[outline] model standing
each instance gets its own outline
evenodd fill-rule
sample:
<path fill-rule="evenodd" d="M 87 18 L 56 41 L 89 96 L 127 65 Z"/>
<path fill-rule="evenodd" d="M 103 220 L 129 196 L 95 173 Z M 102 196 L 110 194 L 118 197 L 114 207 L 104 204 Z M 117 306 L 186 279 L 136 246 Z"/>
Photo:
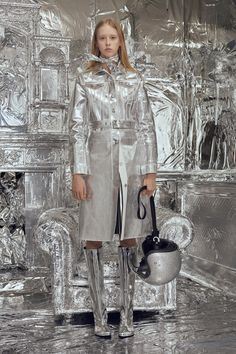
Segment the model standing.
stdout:
<path fill-rule="evenodd" d="M 104 288 L 102 256 L 102 241 L 112 241 L 114 233 L 119 234 L 120 238 L 119 256 L 120 270 L 121 302 L 121 317 L 119 331 L 120 338 L 134 335 L 133 324 L 133 300 L 135 276 L 131 271 L 128 265 L 128 254 L 136 252 L 136 238 L 145 236 L 152 226 L 137 219 L 137 195 L 139 188 L 143 185 L 147 185 L 147 196 L 151 195 L 156 187 L 157 154 L 155 128 L 152 113 L 142 77 L 139 72 L 130 65 L 127 54 L 123 32 L 119 24 L 112 18 L 100 21 L 95 28 L 92 43 L 92 53 L 86 69 L 77 77 L 73 99 L 73 112 L 71 118 L 71 132 L 73 148 L 73 171 L 72 190 L 74 197 L 81 201 L 80 206 L 80 215 L 79 234 L 81 239 L 86 241 L 85 254 L 88 270 L 89 285 L 95 323 L 95 334 L 104 337 L 110 337 L 111 333 L 107 323 L 107 313 L 103 298 Z"/>

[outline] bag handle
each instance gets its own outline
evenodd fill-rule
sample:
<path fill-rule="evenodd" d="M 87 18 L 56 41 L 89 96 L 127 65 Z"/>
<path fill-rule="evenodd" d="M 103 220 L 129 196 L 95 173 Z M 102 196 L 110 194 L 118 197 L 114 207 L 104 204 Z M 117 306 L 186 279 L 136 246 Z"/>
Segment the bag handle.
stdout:
<path fill-rule="evenodd" d="M 141 200 L 141 193 L 148 188 L 146 187 L 148 186 L 144 186 L 142 187 L 141 187 L 138 193 L 138 197 L 137 199 L 138 203 L 138 207 L 137 214 L 138 219 L 142 220 L 145 219 L 146 215 L 146 209 L 142 201 Z M 143 208 L 143 216 L 141 216 L 141 204 Z"/>
<path fill-rule="evenodd" d="M 152 232 L 153 240 L 158 242 L 160 241 L 159 236 L 159 232 L 157 228 L 156 221 L 156 213 L 154 200 L 154 196 L 152 194 L 150 197 L 150 207 L 151 211 L 152 223 L 153 230 Z M 142 220 L 145 219 L 146 215 L 146 209 L 142 201 L 141 200 L 141 193 L 148 188 L 146 187 L 148 186 L 144 186 L 140 188 L 138 194 L 138 206 L 137 217 Z M 141 204 L 143 208 L 143 216 L 141 216 L 140 208 L 141 210 L 141 208 Z"/>

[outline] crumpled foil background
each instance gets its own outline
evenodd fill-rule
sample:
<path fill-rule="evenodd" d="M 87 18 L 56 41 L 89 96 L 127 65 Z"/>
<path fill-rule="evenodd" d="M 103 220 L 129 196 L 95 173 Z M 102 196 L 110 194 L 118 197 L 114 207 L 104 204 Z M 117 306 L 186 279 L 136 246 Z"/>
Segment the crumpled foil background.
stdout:
<path fill-rule="evenodd" d="M 188 257 L 186 272 L 196 278 L 204 280 L 204 268 L 207 283 L 209 278 L 206 274 L 211 274 L 214 285 L 222 278 L 226 279 L 225 269 L 235 270 L 234 254 L 235 222 L 232 217 L 235 213 L 234 194 L 228 192 L 235 187 L 236 149 L 236 66 L 236 2 L 232 0 L 169 0 L 91 1 L 86 3 L 71 0 L 67 2 L 53 1 L 41 2 L 42 25 L 49 31 L 57 31 L 60 35 L 72 37 L 71 52 L 70 80 L 72 84 L 82 54 L 90 51 L 90 41 L 96 23 L 103 17 L 113 16 L 121 21 L 126 37 L 128 52 L 132 62 L 141 70 L 147 82 L 148 92 L 154 113 L 158 143 L 159 183 L 159 201 L 165 205 L 170 199 L 169 208 L 181 211 L 195 223 L 195 238 L 187 250 Z M 195 258 L 202 259 L 196 267 Z M 221 224 L 213 223 L 220 218 Z M 229 289 L 229 284 L 221 287 Z M 232 273 L 228 277 L 232 282 Z M 196 268 L 198 274 L 193 274 Z"/>
<path fill-rule="evenodd" d="M 43 348 L 52 353 L 77 352 L 93 352 L 110 353 L 113 347 L 116 352 L 195 353 L 235 353 L 235 300 L 228 294 L 236 294 L 235 231 L 236 200 L 235 195 L 236 149 L 235 133 L 236 91 L 236 0 L 50 0 L 46 1 L 20 0 L 0 1 L 0 129 L 10 122 L 16 129 L 7 134 L 0 130 L 0 168 L 2 172 L 0 180 L 0 266 L 4 269 L 1 275 L 1 308 L 6 312 L 2 318 L 2 350 L 42 353 Z M 96 22 L 105 17 L 114 16 L 121 21 L 125 33 L 129 56 L 145 77 L 154 114 L 158 141 L 159 165 L 157 199 L 162 206 L 181 212 L 194 223 L 195 236 L 183 255 L 183 274 L 199 283 L 206 284 L 207 288 L 183 278 L 177 280 L 177 311 L 173 314 L 149 316 L 135 323 L 138 335 L 126 341 L 101 342 L 94 337 L 92 326 L 55 326 L 51 303 L 45 281 L 48 273 L 43 274 L 43 267 L 51 261 L 40 253 L 37 258 L 37 265 L 42 267 L 40 275 L 38 268 L 27 273 L 4 272 L 15 265 L 23 270 L 31 255 L 34 263 L 35 243 L 33 237 L 33 228 L 40 214 L 47 209 L 77 205 L 70 197 L 70 170 L 64 175 L 66 160 L 64 144 L 67 126 L 52 106 L 51 114 L 45 110 L 40 118 L 41 132 L 46 142 L 36 141 L 26 133 L 22 138 L 17 129 L 28 123 L 26 113 L 28 109 L 26 80 L 29 74 L 27 50 L 29 42 L 37 39 L 29 36 L 27 24 L 17 21 L 25 9 L 18 9 L 14 13 L 16 25 L 11 27 L 4 17 L 8 12 L 2 7 L 14 4 L 40 5 L 40 23 L 36 25 L 38 33 L 50 37 L 70 38 L 69 86 L 71 92 L 77 68 L 81 63 L 81 55 L 90 51 L 90 41 Z M 28 128 L 36 131 L 38 117 L 34 117 Z M 55 220 L 66 218 L 58 209 L 54 209 Z M 22 139 L 29 150 L 22 151 Z M 226 297 L 215 289 L 227 292 Z"/>
<path fill-rule="evenodd" d="M 40 1 L 41 6 L 42 24 L 49 31 L 73 38 L 71 49 L 71 59 L 75 68 L 78 63 L 76 59 L 81 54 L 90 50 L 90 41 L 95 23 L 104 17 L 113 16 L 121 21 L 126 35 L 129 52 L 141 69 L 142 65 L 147 80 L 151 81 L 150 90 L 150 95 L 155 113 L 158 139 L 159 161 L 161 170 L 204 170 L 209 169 L 222 170 L 235 168 L 235 122 L 234 117 L 236 108 L 235 49 L 236 6 L 234 1 L 228 0 L 210 0 L 188 1 L 184 0 L 128 1 L 93 1 L 87 2 L 70 0 L 65 3 L 61 0 L 55 1 Z"/>
<path fill-rule="evenodd" d="M 235 38 L 236 22 L 236 0 L 108 0 L 91 0 L 86 2 L 81 0 L 60 0 L 40 1 L 27 0 L 28 4 L 39 5 L 41 18 L 36 33 L 50 37 L 70 38 L 69 86 L 71 92 L 77 68 L 81 63 L 81 55 L 90 51 L 90 41 L 96 22 L 104 17 L 113 16 L 121 21 L 125 33 L 129 56 L 132 62 L 142 71 L 145 78 L 154 114 L 158 141 L 158 195 L 160 202 L 174 210 L 180 211 L 195 223 L 195 238 L 187 250 L 187 254 L 192 257 L 188 264 L 188 274 L 197 268 L 195 258 L 204 259 L 204 268 L 198 263 L 199 273 L 203 269 L 220 280 L 228 278 L 222 272 L 222 267 L 235 273 L 235 216 L 235 196 L 232 192 L 235 187 L 236 155 L 235 125 L 236 99 L 236 42 Z M 15 126 L 24 126 L 27 108 L 25 80 L 28 74 L 26 65 L 27 57 L 26 34 L 21 35 L 4 23 L 0 27 L 0 127 L 10 122 Z M 60 136 L 67 133 L 65 124 L 57 122 L 57 111 L 49 113 L 45 109 L 40 118 L 41 124 L 45 123 L 44 137 L 50 142 L 50 151 L 46 152 L 45 145 L 40 152 L 36 146 L 25 156 L 21 149 L 11 150 L 11 135 L 6 150 L 4 143 L 0 150 L 1 171 L 17 169 L 25 162 L 37 160 L 38 165 L 43 159 L 53 164 L 57 162 L 61 168 L 56 177 L 60 183 L 66 158 L 60 150 L 53 150 L 54 143 L 52 135 L 47 136 L 47 130 Z M 56 192 L 59 197 L 55 197 L 55 187 L 51 169 L 36 175 L 34 170 L 26 175 L 27 187 L 25 191 L 27 216 L 31 220 L 28 230 L 32 231 L 32 226 L 40 213 L 47 208 L 70 205 L 69 188 L 65 194 L 58 188 Z M 25 241 L 21 241 L 14 257 L 18 259 L 24 258 Z M 1 195 L 1 206 L 2 220 L 6 219 L 9 207 Z M 7 232 L 2 225 L 3 239 L 7 239 Z M 10 262 L 11 252 L 7 250 L 6 262 Z M 28 255 L 34 249 L 33 241 L 28 248 Z M 36 116 L 30 128 L 36 123 Z M 21 235 L 17 235 L 17 240 L 21 239 Z M 23 0 L 17 2 L 23 4 Z"/>

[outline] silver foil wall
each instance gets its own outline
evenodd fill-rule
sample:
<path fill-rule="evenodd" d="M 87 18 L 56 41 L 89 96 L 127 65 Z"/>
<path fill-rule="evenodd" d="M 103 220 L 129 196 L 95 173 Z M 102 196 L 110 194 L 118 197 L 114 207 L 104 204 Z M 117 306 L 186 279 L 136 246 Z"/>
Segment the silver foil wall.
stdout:
<path fill-rule="evenodd" d="M 26 209 L 28 213 L 28 230 L 32 230 L 39 212 L 54 206 L 71 205 L 69 191 L 64 190 L 68 160 L 67 111 L 72 84 L 83 53 L 89 52 L 92 33 L 97 21 L 104 17 L 113 16 L 120 20 L 125 31 L 129 55 L 132 61 L 143 73 L 148 83 L 149 93 L 154 114 L 158 141 L 158 181 L 159 189 L 158 194 L 160 203 L 182 212 L 193 220 L 195 225 L 195 239 L 187 249 L 183 271 L 188 275 L 219 288 L 229 290 L 229 285 L 235 281 L 235 265 L 231 260 L 235 251 L 235 202 L 234 198 L 236 163 L 235 119 L 236 103 L 236 50 L 235 34 L 236 26 L 236 0 L 120 0 L 116 1 L 94 0 L 87 1 L 75 0 L 19 1 L 0 1 L 0 35 L 1 39 L 0 58 L 0 101 L 0 126 L 1 132 L 0 149 L 1 170 L 26 171 L 26 179 L 31 192 L 26 199 Z M 16 132 L 23 134 L 21 142 Z M 44 194 L 40 185 L 49 192 Z M 33 241 L 29 249 L 29 255 L 33 247 Z M 22 151 L 17 150 L 17 146 L 22 146 Z"/>
<path fill-rule="evenodd" d="M 235 76 L 235 24 L 236 8 L 234 0 L 208 0 L 196 1 L 191 0 L 121 1 L 93 1 L 87 2 L 71 0 L 66 3 L 60 0 L 40 2 L 41 6 L 42 24 L 48 31 L 56 32 L 72 38 L 71 48 L 72 72 L 79 62 L 78 58 L 81 54 L 90 50 L 90 41 L 95 23 L 104 17 L 113 16 L 121 20 L 126 36 L 129 53 L 135 62 L 141 66 L 150 82 L 150 95 L 153 99 L 153 108 L 156 114 L 156 119 L 160 168 L 164 171 L 171 170 L 192 170 L 196 171 L 209 169 L 224 170 L 235 168 L 235 124 L 233 118 L 236 109 Z"/>

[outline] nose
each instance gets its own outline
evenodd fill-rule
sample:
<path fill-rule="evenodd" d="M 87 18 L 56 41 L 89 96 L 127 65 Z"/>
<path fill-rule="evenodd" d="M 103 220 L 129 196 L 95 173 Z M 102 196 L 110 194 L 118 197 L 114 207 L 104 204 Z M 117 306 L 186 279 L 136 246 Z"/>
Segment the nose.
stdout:
<path fill-rule="evenodd" d="M 106 45 L 109 46 L 110 42 L 110 40 L 108 36 L 106 39 Z"/>

